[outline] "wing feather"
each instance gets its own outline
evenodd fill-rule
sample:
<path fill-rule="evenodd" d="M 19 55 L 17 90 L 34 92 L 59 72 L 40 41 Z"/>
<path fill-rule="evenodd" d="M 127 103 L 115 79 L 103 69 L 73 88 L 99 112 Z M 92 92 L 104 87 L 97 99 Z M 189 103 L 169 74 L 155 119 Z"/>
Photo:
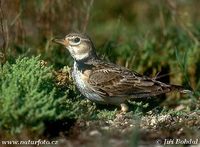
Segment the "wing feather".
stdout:
<path fill-rule="evenodd" d="M 97 70 L 97 69 L 92 72 L 89 79 L 89 83 L 95 91 L 99 93 L 102 96 L 107 97 L 105 96 L 117 97 L 128 96 L 138 98 L 136 97 L 141 97 L 155 95 L 163 93 L 170 91 L 169 87 L 170 86 L 163 83 L 154 80 L 145 76 L 142 76 L 138 74 L 128 70 L 117 68 L 105 68 Z"/>

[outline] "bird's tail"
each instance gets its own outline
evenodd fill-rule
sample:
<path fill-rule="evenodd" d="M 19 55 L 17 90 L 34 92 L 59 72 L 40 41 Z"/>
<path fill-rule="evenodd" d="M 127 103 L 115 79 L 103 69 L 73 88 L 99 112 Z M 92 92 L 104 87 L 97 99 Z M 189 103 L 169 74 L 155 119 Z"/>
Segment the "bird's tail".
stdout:
<path fill-rule="evenodd" d="M 187 89 L 182 86 L 176 85 L 170 85 L 170 89 L 171 91 L 175 91 L 185 94 L 193 94 L 193 90 L 191 90 Z"/>

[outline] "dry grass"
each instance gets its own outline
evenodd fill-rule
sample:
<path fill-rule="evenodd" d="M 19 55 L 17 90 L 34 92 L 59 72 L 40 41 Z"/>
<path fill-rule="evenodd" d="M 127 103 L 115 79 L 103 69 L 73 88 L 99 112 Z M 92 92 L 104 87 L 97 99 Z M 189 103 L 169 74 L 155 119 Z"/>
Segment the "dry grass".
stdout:
<path fill-rule="evenodd" d="M 103 0 L 101 1 L 93 0 L 20 0 L 0 0 L 0 62 L 2 66 L 7 61 L 13 64 L 18 56 L 31 56 L 40 54 L 45 64 L 54 66 L 53 72 L 55 77 L 55 81 L 62 92 L 71 85 L 71 91 L 75 90 L 72 82 L 69 83 L 70 76 L 64 72 L 67 69 L 62 67 L 72 64 L 72 60 L 63 48 L 52 43 L 51 40 L 55 37 L 62 37 L 70 32 L 85 32 L 89 34 L 95 43 L 97 48 L 97 52 L 105 59 L 137 71 L 146 75 L 157 78 L 161 81 L 168 83 L 180 84 L 186 87 L 193 87 L 195 94 L 191 96 L 175 94 L 160 97 L 159 99 L 142 100 L 142 103 L 132 103 L 133 107 L 131 112 L 125 115 L 118 114 L 115 108 L 97 106 L 91 103 L 83 102 L 87 108 L 91 108 L 91 118 L 83 119 L 75 119 L 68 130 L 59 130 L 57 136 L 61 145 L 76 146 L 92 146 L 96 145 L 100 147 L 108 145 L 115 146 L 135 146 L 139 143 L 155 143 L 155 139 L 174 138 L 179 137 L 192 138 L 199 137 L 199 121 L 198 119 L 200 107 L 199 99 L 200 95 L 200 55 L 199 45 L 200 37 L 200 13 L 199 9 L 200 1 L 196 0 L 176 0 L 153 0 L 155 1 L 143 0 L 138 1 L 126 0 L 123 1 L 117 0 L 115 2 Z M 17 139 L 38 138 L 25 129 Z M 10 138 L 9 134 L 3 136 L 0 132 L 0 138 Z M 42 138 L 53 139 L 47 135 L 43 135 Z"/>

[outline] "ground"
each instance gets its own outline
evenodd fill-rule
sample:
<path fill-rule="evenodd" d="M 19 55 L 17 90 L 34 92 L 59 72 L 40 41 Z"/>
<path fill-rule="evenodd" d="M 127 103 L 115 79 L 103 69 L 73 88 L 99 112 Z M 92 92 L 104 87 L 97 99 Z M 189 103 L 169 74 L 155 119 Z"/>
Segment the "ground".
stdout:
<path fill-rule="evenodd" d="M 172 144 L 196 144 L 195 139 L 199 139 L 200 135 L 200 60 L 200 13 L 199 9 L 200 1 L 194 0 L 171 0 L 159 1 L 141 0 L 137 1 L 129 0 L 120 1 L 94 0 L 48 0 L 44 1 L 38 0 L 0 0 L 0 110 L 0 141 L 25 140 L 56 140 L 60 143 L 56 146 L 65 146 L 74 147 L 79 146 L 88 147 L 125 146 L 123 147 L 136 146 L 140 144 L 161 144 L 165 143 Z M 94 43 L 98 54 L 101 58 L 166 83 L 181 85 L 194 91 L 193 95 L 173 93 L 145 99 L 137 99 L 129 102 L 130 106 L 129 112 L 121 113 L 119 107 L 108 105 L 104 106 L 93 103 L 85 99 L 76 88 L 70 76 L 70 70 L 73 60 L 66 49 L 52 42 L 53 38 L 62 38 L 70 32 L 80 32 L 88 34 Z"/>
<path fill-rule="evenodd" d="M 65 137 L 59 138 L 59 142 L 66 145 L 71 146 L 79 146 L 96 147 L 111 146 L 120 147 L 122 146 L 127 147 L 132 146 L 136 144 L 150 145 L 151 144 L 163 145 L 165 140 L 176 139 L 184 140 L 184 139 L 196 141 L 200 134 L 199 129 L 200 121 L 198 118 L 200 113 L 195 112 L 190 114 L 185 114 L 185 116 L 175 116 L 168 114 L 158 115 L 150 111 L 146 115 L 141 117 L 141 119 L 135 117 L 134 119 L 132 113 L 122 114 L 116 114 L 116 118 L 107 120 L 87 121 L 81 120 L 77 121 L 70 131 L 69 136 Z M 175 142 L 170 144 L 183 144 L 185 143 Z M 192 143 L 196 145 L 196 142 Z M 189 143 L 184 144 L 190 144 Z"/>

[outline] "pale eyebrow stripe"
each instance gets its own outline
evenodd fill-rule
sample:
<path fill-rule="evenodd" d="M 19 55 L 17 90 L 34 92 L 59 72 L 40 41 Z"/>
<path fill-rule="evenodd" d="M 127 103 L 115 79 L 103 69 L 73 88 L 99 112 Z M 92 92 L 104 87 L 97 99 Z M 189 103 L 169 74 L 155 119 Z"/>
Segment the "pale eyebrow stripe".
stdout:
<path fill-rule="evenodd" d="M 78 36 L 76 36 L 81 39 L 79 40 L 86 41 L 91 41 L 89 39 L 85 39 Z M 70 36 L 69 40 L 72 41 L 77 37 L 71 37 Z"/>
<path fill-rule="evenodd" d="M 82 39 L 81 37 L 81 40 L 86 41 L 91 41 L 88 39 Z"/>

